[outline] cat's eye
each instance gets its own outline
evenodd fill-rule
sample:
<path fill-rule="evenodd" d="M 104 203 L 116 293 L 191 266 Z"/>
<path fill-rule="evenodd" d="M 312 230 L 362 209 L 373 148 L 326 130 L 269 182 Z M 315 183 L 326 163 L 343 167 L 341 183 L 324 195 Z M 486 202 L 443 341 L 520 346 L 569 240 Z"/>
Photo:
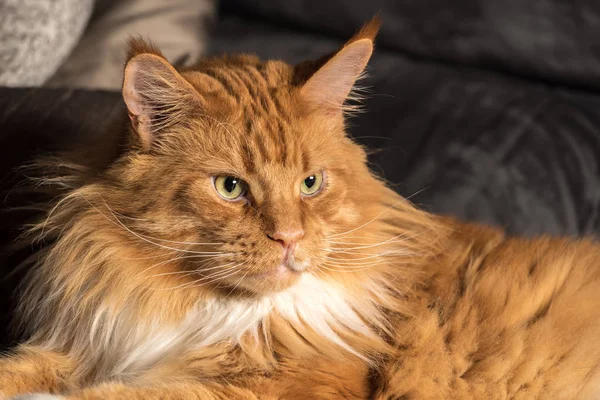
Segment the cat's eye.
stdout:
<path fill-rule="evenodd" d="M 214 179 L 214 185 L 216 190 L 220 196 L 226 200 L 233 201 L 241 198 L 245 194 L 247 186 L 245 182 L 239 178 L 232 176 L 225 175 L 223 176 L 219 176 Z"/>
<path fill-rule="evenodd" d="M 310 175 L 303 180 L 300 188 L 302 195 L 307 196 L 311 196 L 317 194 L 320 190 L 323 184 L 323 173 L 319 172 L 314 174 Z"/>

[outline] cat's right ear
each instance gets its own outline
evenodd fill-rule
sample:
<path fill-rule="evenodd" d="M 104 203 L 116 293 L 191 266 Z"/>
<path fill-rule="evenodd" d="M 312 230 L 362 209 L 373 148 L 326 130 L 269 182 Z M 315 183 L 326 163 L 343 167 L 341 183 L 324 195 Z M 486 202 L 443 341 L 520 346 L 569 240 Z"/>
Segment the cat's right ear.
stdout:
<path fill-rule="evenodd" d="M 202 99 L 200 95 L 189 82 L 185 80 L 157 49 L 140 39 L 131 39 L 124 74 L 122 94 L 127 107 L 133 128 L 137 133 L 143 148 L 148 149 L 159 133 L 166 128 L 183 120 L 188 114 L 202 105 Z"/>

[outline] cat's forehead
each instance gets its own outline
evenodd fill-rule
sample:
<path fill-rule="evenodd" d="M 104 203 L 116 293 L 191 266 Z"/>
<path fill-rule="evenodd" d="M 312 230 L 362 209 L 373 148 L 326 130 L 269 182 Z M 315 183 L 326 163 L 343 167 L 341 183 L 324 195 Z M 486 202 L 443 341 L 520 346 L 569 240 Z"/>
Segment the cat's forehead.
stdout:
<path fill-rule="evenodd" d="M 224 149 L 225 153 L 229 152 L 231 164 L 239 171 L 243 171 L 247 174 L 267 177 L 281 177 L 310 169 L 315 156 L 314 149 L 304 136 L 301 127 L 297 126 L 290 119 L 277 115 L 261 115 L 257 113 L 250 115 L 242 113 L 229 124 L 221 125 L 217 147 Z"/>
<path fill-rule="evenodd" d="M 309 152 L 302 127 L 297 115 L 297 103 L 293 99 L 292 67 L 280 61 L 271 61 L 261 62 L 254 56 L 239 56 L 231 59 L 207 61 L 185 77 L 206 97 L 207 105 L 206 114 L 199 116 L 211 127 L 207 130 L 217 134 L 213 138 L 216 147 L 229 148 L 241 157 L 247 170 L 255 171 L 258 165 L 280 165 L 288 167 L 308 168 L 310 163 Z"/>
<path fill-rule="evenodd" d="M 320 131 L 314 123 L 308 129 L 306 124 L 294 119 L 279 115 L 249 114 L 240 112 L 237 117 L 224 122 L 217 120 L 211 120 L 210 126 L 198 130 L 194 133 L 195 139 L 200 146 L 186 149 L 192 152 L 194 158 L 204 165 L 203 169 L 212 174 L 228 173 L 252 180 L 262 188 L 268 190 L 283 187 L 311 173 L 326 169 L 331 161 L 337 159 L 327 150 L 334 146 L 327 131 Z"/>
<path fill-rule="evenodd" d="M 293 67 L 280 61 L 261 62 L 254 56 L 238 56 L 230 59 L 207 61 L 186 77 L 208 101 L 206 114 L 199 117 L 206 125 L 196 140 L 211 142 L 203 145 L 206 150 L 204 155 L 220 163 L 220 169 L 260 178 L 266 186 L 271 181 L 295 179 L 304 173 L 312 173 L 324 163 L 323 149 L 333 145 L 331 137 L 319 121 L 303 112 L 294 92 L 296 88 Z"/>
<path fill-rule="evenodd" d="M 235 97 L 242 96 L 251 92 L 255 89 L 266 88 L 276 88 L 293 83 L 295 70 L 293 66 L 278 60 L 269 60 L 261 61 L 256 56 L 250 55 L 234 55 L 232 56 L 225 56 L 208 59 L 194 67 L 193 71 L 207 76 L 215 80 L 220 87 L 213 87 L 212 90 L 220 89 Z"/>

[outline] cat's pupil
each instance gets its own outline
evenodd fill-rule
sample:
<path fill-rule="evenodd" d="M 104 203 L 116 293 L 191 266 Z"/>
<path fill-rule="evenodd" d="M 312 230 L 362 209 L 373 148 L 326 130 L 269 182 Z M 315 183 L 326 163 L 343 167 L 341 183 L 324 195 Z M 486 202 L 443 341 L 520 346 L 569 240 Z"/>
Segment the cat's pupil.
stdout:
<path fill-rule="evenodd" d="M 230 193 L 234 191 L 239 181 L 237 178 L 230 176 L 226 178 L 224 182 L 224 187 L 226 191 Z"/>
<path fill-rule="evenodd" d="M 316 177 L 313 175 L 312 175 L 305 179 L 305 184 L 307 188 L 312 188 L 314 185 L 316 181 Z"/>

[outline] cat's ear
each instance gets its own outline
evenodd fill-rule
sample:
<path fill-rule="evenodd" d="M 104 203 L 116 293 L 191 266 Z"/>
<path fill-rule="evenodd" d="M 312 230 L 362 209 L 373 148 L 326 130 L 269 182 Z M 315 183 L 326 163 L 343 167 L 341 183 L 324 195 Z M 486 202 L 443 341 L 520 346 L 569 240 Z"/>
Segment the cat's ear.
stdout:
<path fill-rule="evenodd" d="M 373 51 L 375 37 L 380 29 L 381 19 L 377 16 L 362 27 L 340 50 L 328 57 L 304 84 L 300 90 L 302 98 L 317 109 L 333 112 L 344 111 L 344 104 L 349 97 L 356 82 L 362 75 Z"/>
<path fill-rule="evenodd" d="M 134 129 L 138 135 L 144 149 L 148 149 L 160 131 L 184 119 L 188 113 L 201 106 L 203 99 L 190 83 L 184 79 L 156 48 L 140 39 L 131 39 L 124 74 L 122 93 Z"/>

